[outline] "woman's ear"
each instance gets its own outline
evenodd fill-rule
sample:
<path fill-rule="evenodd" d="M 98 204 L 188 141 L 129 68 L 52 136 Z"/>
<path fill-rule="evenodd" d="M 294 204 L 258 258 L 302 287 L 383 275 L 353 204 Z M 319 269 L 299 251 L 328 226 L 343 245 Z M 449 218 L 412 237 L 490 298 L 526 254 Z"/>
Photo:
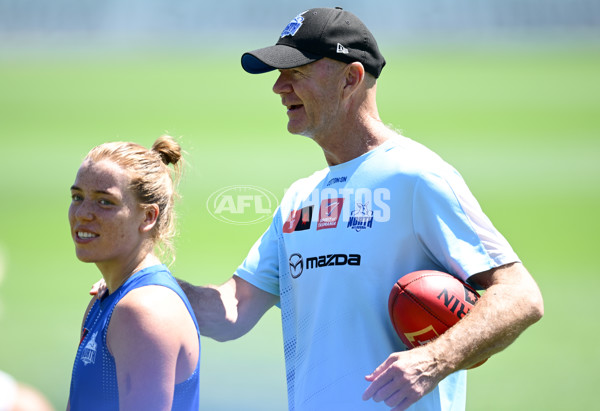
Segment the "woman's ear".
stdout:
<path fill-rule="evenodd" d="M 144 209 L 144 218 L 140 226 L 141 232 L 150 232 L 154 227 L 156 225 L 159 214 L 159 208 L 157 204 L 147 204 L 142 206 Z"/>

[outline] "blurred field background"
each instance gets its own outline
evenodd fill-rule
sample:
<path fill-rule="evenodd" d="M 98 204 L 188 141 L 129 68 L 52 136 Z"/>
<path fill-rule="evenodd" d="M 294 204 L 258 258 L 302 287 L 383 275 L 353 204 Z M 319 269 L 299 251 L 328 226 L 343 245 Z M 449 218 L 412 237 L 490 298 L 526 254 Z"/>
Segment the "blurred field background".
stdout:
<path fill-rule="evenodd" d="M 585 410 L 595 408 L 600 356 L 597 300 L 600 284 L 598 263 L 600 191 L 600 9 L 595 1 L 565 1 L 480 2 L 476 8 L 466 1 L 384 1 L 366 4 L 356 1 L 318 2 L 235 2 L 202 6 L 190 1 L 106 2 L 0 1 L 0 369 L 41 390 L 59 410 L 66 406 L 73 359 L 90 286 L 100 277 L 96 268 L 75 259 L 68 227 L 69 188 L 82 158 L 90 148 L 105 141 L 130 140 L 149 146 L 163 132 L 177 137 L 187 152 L 188 168 L 182 184 L 175 275 L 197 284 L 225 282 L 268 223 L 243 226 L 225 224 L 210 217 L 205 204 L 211 193 L 230 185 L 256 185 L 281 196 L 290 183 L 326 165 L 319 147 L 303 137 L 287 135 L 285 110 L 271 90 L 276 74 L 252 76 L 242 71 L 238 61 L 242 52 L 274 43 L 280 30 L 299 12 L 310 7 L 340 5 L 360 16 L 376 35 L 388 63 L 379 81 L 378 96 L 382 120 L 430 147 L 460 170 L 489 217 L 512 244 L 537 280 L 545 297 L 546 316 L 508 349 L 469 373 L 468 410 Z M 234 342 L 218 343 L 202 338 L 202 410 L 286 410 L 285 380 L 279 311 L 273 308 L 250 334 Z"/>

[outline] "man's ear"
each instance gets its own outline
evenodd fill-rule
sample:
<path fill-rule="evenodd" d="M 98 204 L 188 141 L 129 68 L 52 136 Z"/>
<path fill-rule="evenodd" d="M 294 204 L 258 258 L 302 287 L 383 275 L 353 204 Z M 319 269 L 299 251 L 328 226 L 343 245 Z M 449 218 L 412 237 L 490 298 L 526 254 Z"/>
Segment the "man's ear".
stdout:
<path fill-rule="evenodd" d="M 146 233 L 144 232 L 149 232 L 153 229 L 157 222 L 158 217 L 160 212 L 158 204 L 147 204 L 142 206 L 144 211 L 144 218 L 140 226 L 140 231 Z"/>
<path fill-rule="evenodd" d="M 345 77 L 344 96 L 348 97 L 352 94 L 357 90 L 359 85 L 364 81 L 365 73 L 364 66 L 359 62 L 354 62 L 347 65 L 346 68 Z"/>

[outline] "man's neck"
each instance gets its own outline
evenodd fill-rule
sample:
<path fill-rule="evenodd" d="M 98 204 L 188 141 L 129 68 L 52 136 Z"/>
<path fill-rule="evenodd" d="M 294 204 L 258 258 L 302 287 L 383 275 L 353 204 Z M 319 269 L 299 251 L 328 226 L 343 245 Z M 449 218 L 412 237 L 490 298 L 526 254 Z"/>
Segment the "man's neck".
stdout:
<path fill-rule="evenodd" d="M 337 134 L 313 139 L 319 144 L 323 151 L 328 165 L 332 166 L 344 163 L 360 156 L 372 150 L 382 144 L 396 133 L 388 128 L 379 120 L 372 119 L 365 123 L 355 124 L 355 128 L 347 128 Z"/>

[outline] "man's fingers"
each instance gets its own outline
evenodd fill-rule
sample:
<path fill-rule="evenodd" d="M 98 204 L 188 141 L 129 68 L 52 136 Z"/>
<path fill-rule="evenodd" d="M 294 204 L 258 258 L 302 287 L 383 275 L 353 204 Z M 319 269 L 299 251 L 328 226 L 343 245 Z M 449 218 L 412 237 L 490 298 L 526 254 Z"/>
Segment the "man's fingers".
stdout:
<path fill-rule="evenodd" d="M 104 280 L 105 279 L 100 280 L 94 284 L 89 292 L 90 295 L 95 296 L 98 298 L 102 297 L 102 295 L 107 291 L 106 284 Z"/>
<path fill-rule="evenodd" d="M 391 396 L 386 399 L 385 404 L 391 407 L 396 407 L 392 410 L 397 411 L 403 410 L 409 407 L 412 403 L 408 399 L 404 390 L 400 389 L 396 391 Z"/>
<path fill-rule="evenodd" d="M 374 394 L 371 398 L 376 402 L 380 402 L 385 401 L 388 406 L 387 400 L 394 395 L 397 390 L 394 384 L 394 380 L 392 378 L 384 385 L 379 388 Z"/>
<path fill-rule="evenodd" d="M 403 383 L 395 379 L 392 372 L 388 369 L 378 376 L 368 388 L 363 395 L 363 400 L 371 399 L 376 402 L 384 402 L 387 406 L 392 407 L 397 411 L 406 409 L 412 403 L 407 399 L 406 385 Z"/>
<path fill-rule="evenodd" d="M 365 377 L 371 383 L 364 392 L 362 397 L 365 401 L 371 399 L 376 402 L 384 402 L 387 406 L 391 407 L 396 411 L 404 410 L 410 406 L 417 398 L 411 399 L 410 386 L 405 374 L 395 364 L 399 357 L 397 354 L 393 354 L 371 374 Z"/>
<path fill-rule="evenodd" d="M 385 362 L 381 364 L 369 375 L 365 376 L 365 379 L 372 382 L 373 381 L 382 373 L 389 368 L 389 367 L 395 360 L 395 358 L 389 357 L 388 358 Z"/>
<path fill-rule="evenodd" d="M 365 377 L 368 381 L 372 381 L 368 388 L 364 392 L 362 397 L 365 401 L 373 397 L 378 391 L 392 380 L 388 375 L 388 373 L 386 373 L 388 360 L 377 368 L 373 373 Z"/>
<path fill-rule="evenodd" d="M 390 410 L 391 411 L 403 411 L 405 410 L 413 404 L 407 398 L 403 398 L 395 407 Z M 388 404 L 386 403 L 386 405 L 390 405 Z"/>
<path fill-rule="evenodd" d="M 427 363 L 427 358 L 423 359 L 422 351 L 416 349 L 409 352 L 394 353 L 371 374 L 365 377 L 371 383 L 364 392 L 362 397 L 365 401 L 371 399 L 376 402 L 384 402 L 395 411 L 405 410 L 431 390 L 439 381 L 431 376 L 427 366 L 422 365 Z"/>

